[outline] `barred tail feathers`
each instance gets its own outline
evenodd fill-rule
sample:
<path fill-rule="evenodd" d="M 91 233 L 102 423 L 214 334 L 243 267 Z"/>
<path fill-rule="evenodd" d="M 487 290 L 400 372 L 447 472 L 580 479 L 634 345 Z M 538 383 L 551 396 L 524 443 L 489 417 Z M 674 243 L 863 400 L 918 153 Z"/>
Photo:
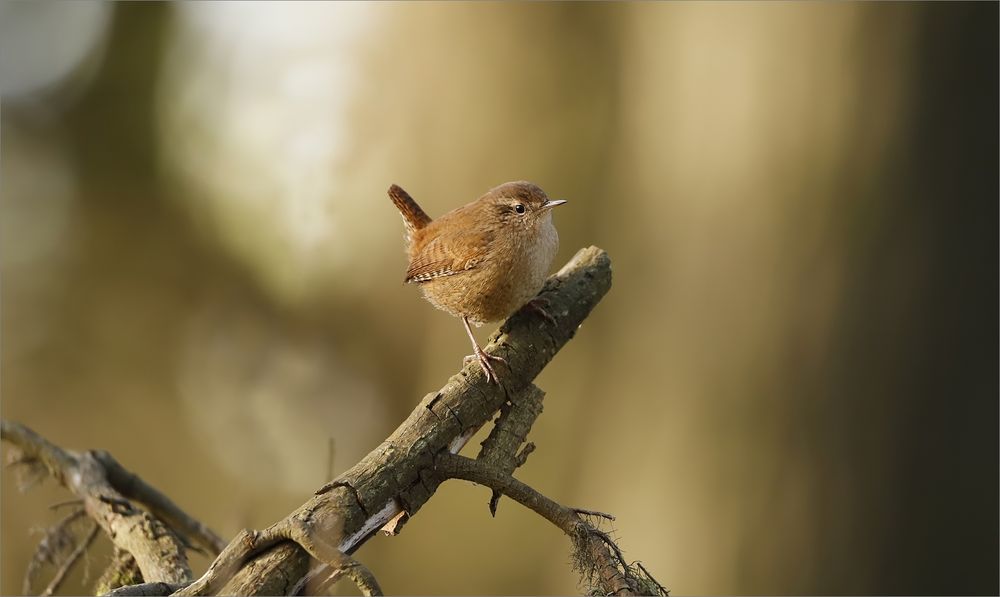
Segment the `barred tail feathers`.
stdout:
<path fill-rule="evenodd" d="M 425 227 L 431 222 L 431 218 L 427 215 L 411 196 L 403 189 L 397 185 L 393 184 L 388 188 L 388 195 L 402 215 L 406 229 L 407 238 L 411 238 L 414 232 Z"/>

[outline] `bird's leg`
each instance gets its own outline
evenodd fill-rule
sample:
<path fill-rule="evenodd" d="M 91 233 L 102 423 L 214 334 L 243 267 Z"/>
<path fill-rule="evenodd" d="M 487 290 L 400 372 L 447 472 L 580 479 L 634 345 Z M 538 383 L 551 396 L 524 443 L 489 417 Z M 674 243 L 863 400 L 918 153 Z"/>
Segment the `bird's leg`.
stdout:
<path fill-rule="evenodd" d="M 533 298 L 526 303 L 524 306 L 536 312 L 552 325 L 555 326 L 556 322 L 555 318 L 548 312 L 548 309 L 551 305 L 550 300 L 546 297 L 539 295 Z"/>
<path fill-rule="evenodd" d="M 465 357 L 464 362 L 467 363 L 474 358 L 478 360 L 487 378 L 487 383 L 499 383 L 498 378 L 489 361 L 493 360 L 501 362 L 507 365 L 506 360 L 501 357 L 488 354 L 480 348 L 473 334 L 467 317 L 462 317 L 463 322 L 466 331 L 474 347 L 475 354 Z"/>

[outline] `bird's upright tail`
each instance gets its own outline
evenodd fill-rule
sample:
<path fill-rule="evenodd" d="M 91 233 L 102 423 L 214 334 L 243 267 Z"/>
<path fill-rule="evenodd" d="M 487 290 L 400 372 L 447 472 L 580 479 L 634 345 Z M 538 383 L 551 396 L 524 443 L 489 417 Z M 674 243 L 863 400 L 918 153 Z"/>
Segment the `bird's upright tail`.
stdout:
<path fill-rule="evenodd" d="M 427 215 L 411 196 L 403 189 L 394 183 L 388 190 L 388 195 L 402 215 L 406 229 L 407 239 L 412 238 L 414 232 L 425 227 L 431 222 L 431 218 Z"/>

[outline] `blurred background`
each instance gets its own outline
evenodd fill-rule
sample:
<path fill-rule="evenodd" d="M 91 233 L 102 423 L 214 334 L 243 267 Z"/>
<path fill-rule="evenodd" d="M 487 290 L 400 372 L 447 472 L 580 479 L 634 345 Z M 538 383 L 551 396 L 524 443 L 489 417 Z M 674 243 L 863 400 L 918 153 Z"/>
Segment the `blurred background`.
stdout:
<path fill-rule="evenodd" d="M 2 412 L 67 448 L 104 448 L 228 539 L 243 527 L 261 528 L 281 518 L 384 439 L 423 396 L 459 370 L 468 342 L 458 321 L 434 309 L 401 281 L 405 267 L 401 221 L 385 190 L 400 183 L 435 217 L 506 180 L 527 179 L 571 203 L 554 216 L 562 238 L 557 268 L 583 246 L 599 245 L 613 257 L 615 285 L 578 334 L 536 381 L 548 396 L 531 438 L 540 447 L 517 476 L 562 503 L 612 512 L 626 558 L 641 560 L 674 594 L 997 594 L 998 587 L 998 50 L 998 3 L 533 4 L 4 3 L 0 5 L 0 76 L 2 140 L 0 230 Z M 486 489 L 452 481 L 395 538 L 375 537 L 358 554 L 391 594 L 563 594 L 578 591 L 564 535 L 508 499 L 491 520 Z M 1 592 L 16 593 L 41 529 L 58 519 L 47 507 L 69 496 L 52 481 L 23 495 L 3 472 Z M 101 572 L 111 550 L 103 539 L 89 558 L 90 583 Z M 81 566 L 64 591 L 86 592 Z"/>

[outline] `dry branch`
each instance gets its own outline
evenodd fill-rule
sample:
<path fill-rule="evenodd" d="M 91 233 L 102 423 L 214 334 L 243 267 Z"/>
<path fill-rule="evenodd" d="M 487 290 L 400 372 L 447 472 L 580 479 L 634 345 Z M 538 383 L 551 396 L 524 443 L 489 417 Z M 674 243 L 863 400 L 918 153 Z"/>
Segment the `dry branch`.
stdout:
<path fill-rule="evenodd" d="M 547 281 L 540 295 L 548 301 L 548 312 L 555 319 L 553 324 L 531 309 L 521 309 L 492 335 L 485 351 L 503 357 L 510 366 L 499 369 L 500 384 L 489 384 L 477 363 L 470 363 L 438 391 L 427 395 L 390 437 L 352 468 L 322 488 L 314 496 L 284 520 L 264 531 L 272 538 L 287 520 L 296 520 L 310 535 L 324 534 L 324 529 L 339 528 L 344 532 L 337 548 L 349 555 L 401 512 L 411 518 L 435 492 L 441 480 L 433 472 L 435 457 L 444 452 L 454 453 L 506 403 L 519 401 L 522 393 L 531 391 L 531 382 L 573 335 L 612 284 L 610 261 L 605 251 L 592 247 L 579 251 L 569 263 Z M 245 555 L 254 558 L 252 574 L 248 565 L 242 565 L 234 575 L 219 573 L 223 568 L 210 569 L 203 577 L 179 593 L 187 595 L 223 594 L 259 594 L 261 577 L 281 578 L 282 587 L 268 585 L 270 592 L 282 588 L 289 578 L 300 579 L 309 560 L 303 546 L 280 543 Z"/>
<path fill-rule="evenodd" d="M 130 480 L 131 485 L 125 487 L 127 492 L 151 498 L 158 495 L 156 504 L 191 520 L 164 496 L 131 474 L 107 454 L 91 451 L 78 453 L 58 447 L 22 425 L 5 420 L 0 422 L 0 436 L 16 448 L 12 463 L 43 469 L 81 500 L 84 510 L 101 528 L 117 547 L 131 554 L 135 559 L 143 578 L 148 581 L 178 584 L 190 582 L 191 574 L 182 542 L 175 533 L 158 518 L 150 513 L 135 507 L 121 488 L 115 486 L 114 481 L 122 479 Z M 206 537 L 196 534 L 189 537 L 203 543 Z M 175 529 L 179 532 L 192 531 L 195 527 Z M 140 487 L 139 494 L 131 490 Z"/>
<path fill-rule="evenodd" d="M 91 522 L 91 526 L 85 537 L 80 540 L 75 546 L 73 551 L 60 566 L 46 588 L 40 595 L 46 597 L 53 595 L 65 579 L 67 575 L 79 559 L 83 556 L 90 545 L 96 537 L 99 527 L 96 523 Z"/>
<path fill-rule="evenodd" d="M 580 516 L 601 514 L 563 507 L 510 476 L 535 447 L 525 439 L 541 409 L 543 393 L 531 382 L 573 335 L 612 284 L 610 262 L 605 251 L 592 247 L 580 251 L 562 270 L 548 280 L 541 293 L 551 319 L 531 309 L 521 309 L 492 336 L 485 351 L 503 358 L 509 366 L 498 369 L 500 384 L 489 384 L 477 363 L 472 362 L 438 391 L 427 395 L 395 432 L 358 464 L 329 483 L 288 516 L 262 531 L 243 531 L 225 547 L 203 576 L 191 583 L 185 561 L 166 563 L 177 567 L 173 576 L 142 573 L 145 580 L 161 581 L 119 589 L 114 594 L 165 594 L 169 590 L 178 595 L 240 594 L 293 594 L 310 585 L 309 579 L 323 578 L 320 588 L 343 575 L 352 578 L 365 595 L 381 593 L 374 574 L 350 556 L 381 528 L 388 534 L 398 533 L 407 519 L 415 515 L 443 481 L 454 477 L 486 484 L 494 491 L 489 507 L 495 514 L 496 502 L 503 493 L 534 510 L 564 530 L 574 540 L 575 560 L 593 592 L 621 594 L 659 594 L 663 591 L 633 574 L 614 542 Z M 84 456 L 100 472 L 101 492 L 67 483 L 84 501 L 89 513 L 100 506 L 120 515 L 112 506 L 129 498 L 144 503 L 148 509 L 195 543 L 216 551 L 221 543 L 210 531 L 185 515 L 166 498 L 123 469 L 105 453 L 90 452 L 80 455 L 64 452 L 38 438 L 25 444 L 46 446 L 31 455 L 46 462 L 51 473 L 66 484 L 67 471 L 79 469 Z M 500 410 L 501 414 L 476 460 L 457 456 L 463 445 Z M 322 565 L 309 573 L 310 557 Z M 173 549 L 183 557 L 178 543 Z"/>
<path fill-rule="evenodd" d="M 625 595 L 636 595 L 643 594 L 641 586 L 631 572 L 618 547 L 606 534 L 587 523 L 576 510 L 559 504 L 501 470 L 480 461 L 457 455 L 442 453 L 435 459 L 435 470 L 445 478 L 471 481 L 488 487 L 495 492 L 501 492 L 532 510 L 565 532 L 574 541 L 574 563 L 592 587 L 602 594 Z"/>
<path fill-rule="evenodd" d="M 530 386 L 529 391 L 523 392 L 517 400 L 501 407 L 501 413 L 488 437 L 482 443 L 482 449 L 476 459 L 509 475 L 518 467 L 524 464 L 528 455 L 534 450 L 534 444 L 529 443 L 519 452 L 521 445 L 525 443 L 528 434 L 535 421 L 542 411 L 543 391 L 534 386 Z M 489 503 L 490 514 L 495 516 L 501 492 L 494 488 Z"/>
<path fill-rule="evenodd" d="M 202 548 L 213 555 L 218 555 L 227 543 L 205 525 L 187 514 L 162 493 L 131 472 L 126 469 L 105 451 L 92 451 L 93 456 L 100 462 L 110 483 L 126 497 L 143 505 L 153 514 L 179 534 L 181 538 L 191 541 L 194 545 Z"/>
<path fill-rule="evenodd" d="M 156 582 L 158 583 L 145 583 L 122 586 L 105 594 L 109 597 L 162 597 L 170 594 L 187 585 L 182 585 Z"/>

